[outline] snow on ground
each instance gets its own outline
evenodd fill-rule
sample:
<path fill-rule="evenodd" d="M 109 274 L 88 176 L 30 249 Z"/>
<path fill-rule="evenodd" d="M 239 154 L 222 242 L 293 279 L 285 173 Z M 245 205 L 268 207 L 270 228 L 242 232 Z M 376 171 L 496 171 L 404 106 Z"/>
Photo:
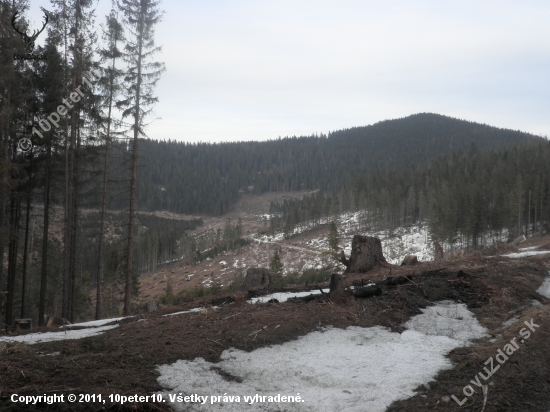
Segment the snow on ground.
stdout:
<path fill-rule="evenodd" d="M 406 255 L 416 255 L 419 261 L 430 261 L 434 259 L 434 253 L 429 236 L 427 225 L 416 225 L 409 227 L 401 227 L 395 230 L 390 238 L 387 231 L 364 233 L 360 233 L 364 235 L 377 237 L 381 240 L 383 253 L 387 261 L 392 264 L 400 264 Z M 344 248 L 347 257 L 351 255 L 351 238 L 346 240 Z"/>
<path fill-rule="evenodd" d="M 173 316 L 188 313 L 199 312 L 205 310 L 204 308 L 200 307 L 196 308 L 195 308 L 188 310 L 172 313 L 166 314 L 162 316 L 164 317 L 169 316 Z"/>
<path fill-rule="evenodd" d="M 519 248 L 519 250 L 523 251 L 527 251 L 536 249 L 540 246 L 533 246 L 529 247 Z"/>
<path fill-rule="evenodd" d="M 69 340 L 80 339 L 101 334 L 108 330 L 118 327 L 118 323 L 117 325 L 111 325 L 94 328 L 75 330 L 69 330 L 58 332 L 32 333 L 24 335 L 14 336 L 8 336 L 0 337 L 0 341 L 9 342 L 22 342 L 28 344 L 34 344 L 62 340 Z"/>
<path fill-rule="evenodd" d="M 274 293 L 267 295 L 255 298 L 250 299 L 247 303 L 256 303 L 258 302 L 263 303 L 268 301 L 272 299 L 277 299 L 280 303 L 285 302 L 290 298 L 297 297 L 303 297 L 305 296 L 321 294 L 321 290 L 311 290 L 313 291 L 297 292 L 284 292 Z M 330 289 L 323 289 L 323 292 L 328 293 Z"/>
<path fill-rule="evenodd" d="M 109 323 L 116 322 L 117 322 L 126 318 L 127 317 L 117 317 L 119 318 L 114 318 L 97 320 L 85 322 L 78 323 L 62 326 L 59 327 L 61 328 L 84 327 L 96 327 L 104 325 Z"/>
<path fill-rule="evenodd" d="M 399 228 L 394 232 L 394 236 L 390 238 L 381 236 L 381 239 L 384 255 L 389 263 L 394 264 L 400 264 L 406 255 L 416 255 L 419 261 L 430 261 L 434 259 L 434 253 L 428 233 L 428 229 L 426 225 L 419 225 L 408 228 Z"/>
<path fill-rule="evenodd" d="M 503 255 L 502 254 L 503 257 L 514 258 L 520 258 L 538 255 L 549 254 L 550 252 L 550 251 L 528 251 L 526 252 L 514 253 Z"/>
<path fill-rule="evenodd" d="M 487 330 L 476 319 L 473 313 L 468 310 L 465 304 L 458 304 L 452 301 L 440 301 L 437 305 L 421 309 L 423 313 L 412 318 L 404 324 L 405 328 L 417 331 L 430 336 L 446 336 L 453 339 L 462 341 L 465 345 L 469 340 L 480 338 L 486 336 Z"/>
<path fill-rule="evenodd" d="M 285 344 L 261 348 L 250 352 L 232 349 L 223 352 L 219 363 L 210 363 L 199 357 L 192 361 L 180 360 L 170 365 L 158 366 L 160 374 L 158 381 L 165 388 L 164 397 L 174 393 L 195 394 L 209 397 L 204 406 L 190 403 L 172 403 L 174 409 L 182 411 L 240 411 L 244 410 L 279 411 L 284 410 L 326 412 L 340 411 L 355 412 L 382 412 L 395 400 L 411 397 L 415 388 L 434 379 L 440 370 L 452 368 L 452 363 L 444 356 L 454 348 L 468 344 L 470 340 L 484 336 L 486 332 L 463 304 L 445 301 L 424 310 L 422 314 L 414 317 L 406 324 L 411 329 L 399 334 L 380 326 L 368 328 L 352 327 L 345 329 L 326 329 L 306 335 Z M 251 406 L 245 406 L 244 396 L 256 395 L 267 396 L 280 394 L 284 396 L 300 396 L 303 402 L 295 403 L 256 403 Z M 210 396 L 223 395 L 240 396 L 240 402 L 212 403 Z M 229 375 L 240 379 L 228 381 L 223 376 Z"/>
<path fill-rule="evenodd" d="M 549 276 L 537 290 L 537 293 L 549 299 L 550 299 L 550 276 Z M 550 271 L 549 274 L 550 275 Z"/>

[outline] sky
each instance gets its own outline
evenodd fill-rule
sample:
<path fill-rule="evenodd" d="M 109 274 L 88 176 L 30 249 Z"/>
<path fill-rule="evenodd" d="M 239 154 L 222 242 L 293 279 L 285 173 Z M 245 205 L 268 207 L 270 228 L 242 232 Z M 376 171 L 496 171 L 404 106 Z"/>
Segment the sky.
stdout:
<path fill-rule="evenodd" d="M 158 59 L 165 62 L 166 69 L 155 91 L 159 99 L 146 134 L 152 139 L 203 142 L 270 140 L 280 137 L 318 134 L 428 112 L 541 135 L 550 135 L 550 2 L 546 1 L 396 0 L 178 0 L 164 0 L 160 6 L 166 13 L 156 29 L 156 43 L 164 48 Z M 30 16 L 37 26 L 41 19 L 39 6 L 52 9 L 48 1 L 31 0 Z M 98 0 L 97 20 L 102 23 L 111 6 L 110 0 Z"/>

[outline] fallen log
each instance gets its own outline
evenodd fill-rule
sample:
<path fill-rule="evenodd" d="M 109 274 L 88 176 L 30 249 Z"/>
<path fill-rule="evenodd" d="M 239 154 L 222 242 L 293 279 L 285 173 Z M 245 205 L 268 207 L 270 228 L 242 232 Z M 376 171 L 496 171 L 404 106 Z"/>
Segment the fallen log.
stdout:
<path fill-rule="evenodd" d="M 380 287 L 376 286 L 366 286 L 368 287 L 359 288 L 354 290 L 354 297 L 359 299 L 363 299 L 368 298 L 374 296 L 378 296 L 382 294 L 382 291 Z"/>
<path fill-rule="evenodd" d="M 389 286 L 397 286 L 397 285 L 406 283 L 412 280 L 407 276 L 400 276 L 398 277 L 390 277 L 384 280 L 382 283 Z"/>

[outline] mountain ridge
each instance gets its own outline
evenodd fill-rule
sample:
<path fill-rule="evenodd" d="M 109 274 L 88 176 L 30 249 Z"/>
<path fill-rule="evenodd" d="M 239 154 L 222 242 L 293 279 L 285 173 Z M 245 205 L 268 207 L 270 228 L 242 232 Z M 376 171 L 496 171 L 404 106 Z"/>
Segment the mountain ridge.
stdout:
<path fill-rule="evenodd" d="M 288 137 L 263 142 L 191 143 L 145 139 L 140 142 L 141 167 L 138 178 L 138 205 L 142 211 L 166 210 L 176 213 L 222 215 L 232 206 L 243 193 L 259 193 L 317 189 L 326 190 L 335 190 L 347 184 L 353 178 L 364 175 L 374 170 L 380 171 L 424 162 L 459 151 L 466 152 L 474 147 L 478 150 L 492 150 L 540 141 L 545 139 L 527 133 L 500 128 L 429 113 L 421 113 L 399 119 L 387 120 L 370 125 L 335 131 L 327 135 L 314 136 Z M 114 202 L 111 206 L 117 208 L 125 206 L 127 201 Z"/>

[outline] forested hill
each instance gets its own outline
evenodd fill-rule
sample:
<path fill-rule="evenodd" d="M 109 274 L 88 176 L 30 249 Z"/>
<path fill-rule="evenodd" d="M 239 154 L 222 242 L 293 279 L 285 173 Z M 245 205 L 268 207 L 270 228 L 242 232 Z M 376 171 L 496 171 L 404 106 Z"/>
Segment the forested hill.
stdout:
<path fill-rule="evenodd" d="M 348 183 L 353 177 L 361 176 L 374 169 L 383 170 L 424 162 L 442 155 L 458 151 L 467 152 L 474 146 L 480 151 L 538 141 L 542 138 L 517 131 L 507 130 L 439 115 L 423 113 L 400 119 L 380 122 L 370 126 L 347 129 L 331 133 L 327 136 L 291 137 L 265 142 L 248 142 L 213 144 L 190 144 L 179 142 L 145 140 L 140 143 L 141 165 L 138 180 L 138 206 L 144 210 L 167 210 L 178 213 L 203 213 L 217 215 L 225 213 L 241 194 L 246 192 L 287 191 L 303 189 L 316 189 L 333 190 Z"/>

